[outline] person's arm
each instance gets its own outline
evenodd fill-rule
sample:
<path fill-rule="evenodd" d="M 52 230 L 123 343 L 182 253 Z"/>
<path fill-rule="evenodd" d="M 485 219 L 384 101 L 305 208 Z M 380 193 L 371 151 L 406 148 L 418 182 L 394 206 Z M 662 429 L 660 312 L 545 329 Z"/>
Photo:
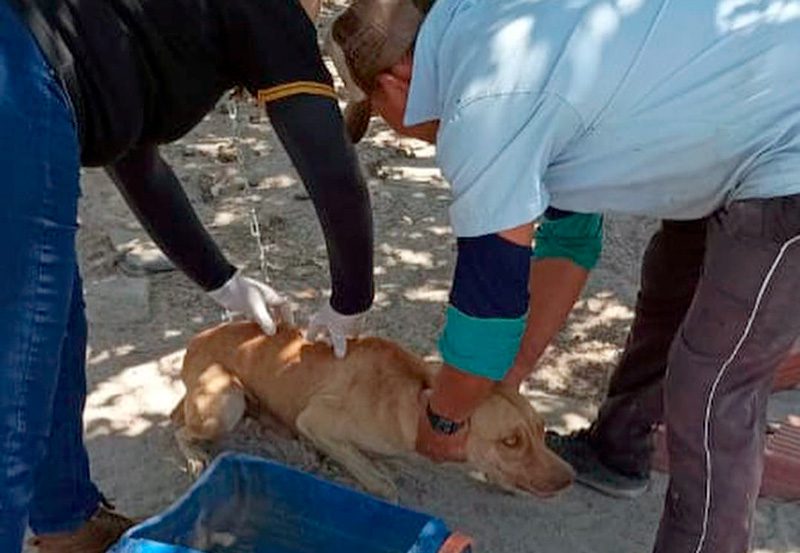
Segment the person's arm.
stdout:
<path fill-rule="evenodd" d="M 129 206 L 150 236 L 175 265 L 204 290 L 209 291 L 219 288 L 233 276 L 237 270 L 225 257 L 199 220 L 174 172 L 163 159 L 155 146 L 142 146 L 132 151 L 106 170 L 116 185 Z"/>
<path fill-rule="evenodd" d="M 267 103 L 267 112 L 275 130 L 293 162 L 314 204 L 325 238 L 328 254 L 332 293 L 329 302 L 325 303 L 310 320 L 306 336 L 308 340 L 324 339 L 330 342 L 337 357 L 345 357 L 348 337 L 360 335 L 364 315 L 371 306 L 374 294 L 373 271 L 373 235 L 370 199 L 354 150 L 346 134 L 343 120 L 336 101 L 330 97 L 313 93 L 297 94 Z"/>
<path fill-rule="evenodd" d="M 501 361 L 488 378 L 474 374 L 492 362 L 474 354 L 479 363 L 463 371 L 445 363 L 435 381 L 432 392 L 423 401 L 418 429 L 418 451 L 436 460 L 458 460 L 464 457 L 464 432 L 445 437 L 433 431 L 427 419 L 427 408 L 451 421 L 466 421 L 480 404 L 491 392 L 498 376 L 507 384 L 516 388 L 533 369 L 540 356 L 562 326 L 583 288 L 589 272 L 598 261 L 602 245 L 602 216 L 592 214 L 580 214 L 549 210 L 537 233 L 536 246 L 532 253 L 529 308 L 524 335 L 514 343 L 513 331 L 506 339 L 508 347 L 495 350 L 496 340 L 492 339 L 487 352 L 492 360 L 503 359 L 503 351 L 516 344 L 516 355 L 512 366 L 508 369 L 508 361 Z M 507 305 L 487 310 L 483 314 L 506 315 L 506 322 L 495 321 L 511 328 L 516 324 L 514 306 L 520 304 L 520 283 L 507 276 L 520 272 L 513 249 L 497 242 L 492 249 L 506 251 L 506 255 L 492 257 L 490 249 L 481 251 L 477 260 L 465 265 L 460 275 L 457 265 L 455 286 L 464 286 L 458 278 L 478 284 L 468 286 L 473 297 L 471 309 L 487 309 L 480 307 L 516 288 L 517 298 L 508 297 Z M 529 244 L 532 226 L 525 225 L 497 235 L 520 247 Z M 475 344 L 482 345 L 493 333 L 486 321 L 477 320 Z M 461 337 L 459 348 L 464 348 L 468 340 Z M 464 302 L 451 296 L 458 303 Z"/>
<path fill-rule="evenodd" d="M 245 0 L 218 3 L 220 46 L 229 74 L 264 105 L 272 125 L 298 172 L 314 204 L 326 241 L 331 279 L 332 296 L 311 319 L 306 336 L 310 339 L 328 338 L 338 356 L 345 355 L 347 336 L 358 335 L 363 314 L 371 307 L 374 294 L 372 276 L 373 264 L 371 211 L 368 193 L 353 149 L 347 136 L 332 78 L 319 50 L 317 30 L 312 20 L 316 8 L 307 9 L 311 2 Z"/>
<path fill-rule="evenodd" d="M 567 259 L 549 258 L 533 260 L 531 266 L 530 287 L 531 293 L 530 310 L 519 352 L 512 368 L 503 380 L 515 389 L 532 373 L 540 357 L 564 324 L 575 303 L 580 296 L 589 275 L 589 271 Z"/>
<path fill-rule="evenodd" d="M 581 214 L 549 209 L 536 234 L 536 243 L 533 253 L 530 280 L 530 307 L 525 331 L 516 360 L 504 381 L 516 389 L 533 371 L 542 354 L 562 327 L 584 287 L 591 269 L 597 264 L 602 248 L 602 216 L 595 214 Z"/>
<path fill-rule="evenodd" d="M 497 383 L 503 380 L 518 351 L 528 304 L 528 278 L 533 227 L 531 223 L 492 235 L 459 240 L 459 249 L 447 320 L 440 342 L 440 349 L 445 362 L 435 379 L 430 393 L 422 399 L 417 439 L 417 451 L 434 460 L 463 460 L 466 432 L 460 431 L 448 435 L 433 430 L 429 414 L 464 426 L 477 408 L 491 393 Z"/>
<path fill-rule="evenodd" d="M 162 158 L 156 146 L 142 146 L 128 153 L 125 157 L 106 169 L 127 203 L 148 233 L 174 264 L 203 289 L 219 304 L 230 311 L 239 312 L 256 321 L 268 335 L 276 331 L 275 319 L 292 322 L 291 309 L 286 299 L 267 285 L 241 275 L 226 258 L 199 220 L 174 172 Z"/>
<path fill-rule="evenodd" d="M 372 218 L 369 194 L 358 164 L 354 149 L 346 135 L 343 120 L 336 101 L 328 97 L 309 94 L 298 94 L 267 104 L 267 113 L 277 134 L 292 160 L 314 204 L 324 234 L 328 252 L 332 291 L 330 306 L 342 315 L 355 315 L 368 310 L 372 303 L 374 293 L 373 274 L 373 237 Z"/>

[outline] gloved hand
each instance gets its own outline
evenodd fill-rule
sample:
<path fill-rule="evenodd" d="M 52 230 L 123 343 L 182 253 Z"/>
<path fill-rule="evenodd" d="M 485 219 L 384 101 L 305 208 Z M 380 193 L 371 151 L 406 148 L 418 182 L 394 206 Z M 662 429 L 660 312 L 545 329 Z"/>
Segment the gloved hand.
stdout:
<path fill-rule="evenodd" d="M 218 289 L 211 291 L 207 294 L 221 306 L 229 311 L 239 313 L 259 324 L 265 334 L 274 335 L 277 329 L 277 322 L 283 321 L 289 324 L 294 324 L 293 313 L 287 299 L 272 288 L 263 283 L 243 275 L 238 271 L 234 276 Z"/>
<path fill-rule="evenodd" d="M 336 358 L 342 358 L 346 355 L 347 337 L 357 337 L 362 329 L 365 312 L 352 315 L 344 315 L 339 313 L 332 308 L 329 302 L 325 303 L 312 317 L 309 323 L 306 335 L 306 339 L 310 341 L 322 340 L 332 345 Z"/>

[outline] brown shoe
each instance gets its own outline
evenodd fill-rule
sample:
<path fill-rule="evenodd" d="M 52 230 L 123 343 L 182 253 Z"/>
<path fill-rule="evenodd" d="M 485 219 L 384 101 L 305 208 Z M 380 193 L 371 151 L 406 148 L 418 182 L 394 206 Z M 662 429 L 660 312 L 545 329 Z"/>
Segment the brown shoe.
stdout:
<path fill-rule="evenodd" d="M 93 516 L 76 531 L 41 535 L 32 538 L 29 543 L 36 548 L 39 553 L 105 553 L 109 547 L 117 541 L 125 531 L 135 524 L 133 520 L 115 513 L 110 505 L 103 504 Z"/>

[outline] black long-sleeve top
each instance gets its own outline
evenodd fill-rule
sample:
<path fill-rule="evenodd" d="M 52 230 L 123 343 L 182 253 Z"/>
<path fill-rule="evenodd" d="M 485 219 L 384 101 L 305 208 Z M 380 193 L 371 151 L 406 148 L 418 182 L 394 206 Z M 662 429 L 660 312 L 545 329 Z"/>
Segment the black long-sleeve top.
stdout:
<path fill-rule="evenodd" d="M 218 287 L 230 277 L 234 270 L 196 217 L 175 174 L 158 154 L 158 146 L 183 136 L 201 120 L 227 90 L 240 85 L 265 102 L 268 115 L 311 196 L 324 231 L 330 262 L 334 308 L 347 315 L 368 309 L 373 297 L 372 264 L 372 221 L 368 194 L 353 150 L 347 138 L 329 75 L 320 56 L 314 27 L 297 0 L 9 0 L 16 5 L 68 93 L 75 113 L 84 166 L 105 166 L 146 229 L 175 264 L 207 291 Z"/>

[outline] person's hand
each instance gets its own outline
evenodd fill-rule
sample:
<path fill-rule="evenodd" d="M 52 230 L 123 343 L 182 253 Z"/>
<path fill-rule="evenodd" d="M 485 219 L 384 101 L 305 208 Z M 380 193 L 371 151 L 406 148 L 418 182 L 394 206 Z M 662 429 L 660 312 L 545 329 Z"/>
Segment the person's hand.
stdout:
<path fill-rule="evenodd" d="M 329 302 L 325 302 L 322 306 L 311 318 L 306 334 L 306 339 L 310 341 L 322 340 L 333 346 L 335 356 L 340 359 L 346 357 L 347 337 L 357 337 L 361 332 L 366 312 L 352 315 L 343 315 L 334 310 Z"/>
<path fill-rule="evenodd" d="M 229 311 L 241 314 L 248 318 L 257 322 L 266 335 L 274 335 L 277 329 L 277 322 L 284 322 L 288 324 L 294 324 L 293 313 L 287 299 L 272 288 L 261 282 L 244 276 L 238 271 L 234 276 L 218 289 L 211 291 L 207 294 L 221 306 Z"/>
<path fill-rule="evenodd" d="M 443 462 L 447 461 L 462 462 L 466 460 L 466 444 L 469 423 L 467 422 L 462 428 L 452 435 L 438 433 L 432 427 L 427 414 L 427 408 L 429 404 L 431 394 L 431 390 L 424 390 L 420 396 L 418 426 L 416 444 L 416 449 L 418 453 L 436 462 Z"/>

